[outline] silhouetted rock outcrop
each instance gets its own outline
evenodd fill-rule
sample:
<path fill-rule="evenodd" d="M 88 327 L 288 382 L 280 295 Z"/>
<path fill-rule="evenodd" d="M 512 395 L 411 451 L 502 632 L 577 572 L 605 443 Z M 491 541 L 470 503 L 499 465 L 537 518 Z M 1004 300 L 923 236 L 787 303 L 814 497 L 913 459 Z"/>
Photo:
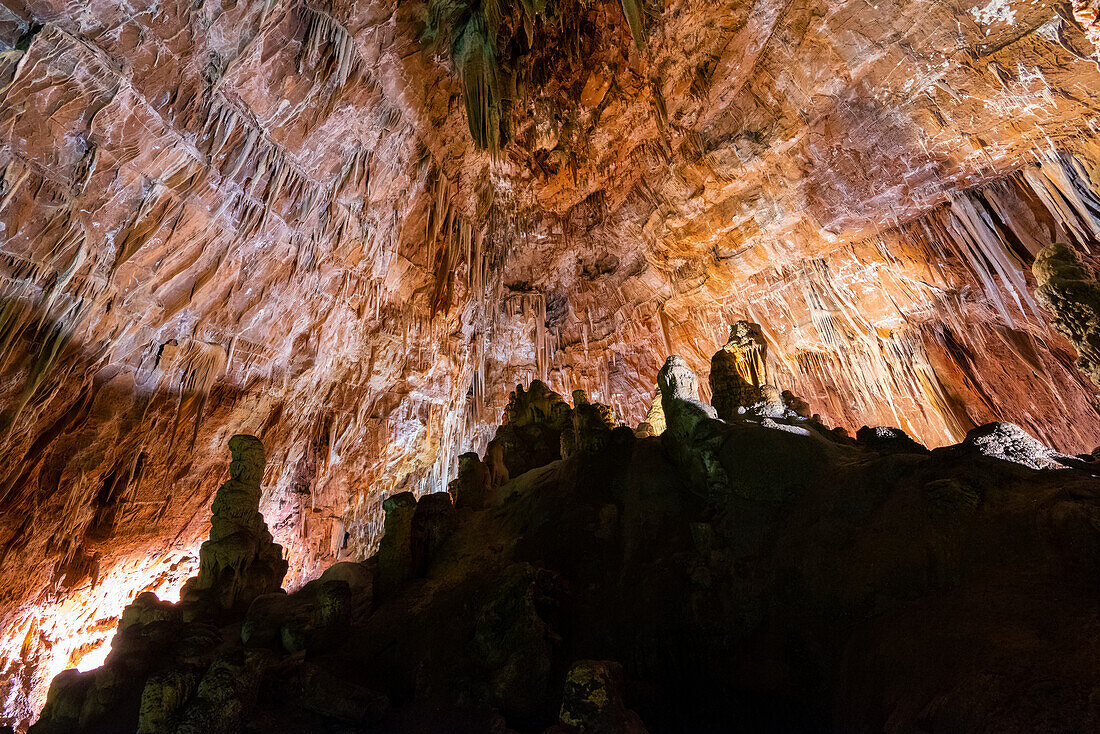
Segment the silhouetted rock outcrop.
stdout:
<path fill-rule="evenodd" d="M 983 425 L 959 445 L 929 452 L 896 428 L 863 428 L 856 441 L 840 439 L 811 419 L 747 414 L 727 423 L 698 398 L 693 373 L 674 356 L 658 376 L 669 427 L 661 437 L 636 438 L 628 428 L 609 429 L 602 409 L 570 425 L 576 450 L 492 487 L 487 464 L 465 455 L 451 495 L 399 493 L 386 500 L 386 532 L 373 559 L 337 564 L 296 592 L 259 594 L 242 616 L 229 607 L 216 623 L 187 620 L 187 604 L 171 605 L 144 593 L 127 609 L 103 668 L 57 675 L 35 734 L 106 734 L 263 731 L 267 734 L 327 734 L 332 731 L 402 733 L 636 734 L 689 731 L 876 732 L 886 730 L 1034 732 L 1097 730 L 1100 720 L 1091 692 L 1100 688 L 1100 643 L 1087 633 L 1100 607 L 1100 481 L 1087 470 L 1088 462 L 1061 457 L 1012 424 Z M 577 397 L 573 418 L 591 407 Z M 544 394 L 541 405 L 564 405 Z"/>
<path fill-rule="evenodd" d="M 856 438 L 857 442 L 867 447 L 887 451 L 903 453 L 928 453 L 928 449 L 917 442 L 900 429 L 892 427 L 871 427 L 863 426 L 857 431 Z"/>
<path fill-rule="evenodd" d="M 561 458 L 561 434 L 571 423 L 571 408 L 567 402 L 540 380 L 534 380 L 526 390 L 519 384 L 511 394 L 501 424 L 490 444 L 489 454 L 500 453 L 500 460 L 507 471 L 508 476 L 515 477 L 537 467 Z"/>
<path fill-rule="evenodd" d="M 414 570 L 412 544 L 412 533 L 413 519 L 417 509 L 417 501 L 412 492 L 402 492 L 389 497 L 383 503 L 384 519 L 384 534 L 380 542 L 377 560 L 375 584 L 375 593 L 381 596 L 389 593 L 412 576 Z"/>
<path fill-rule="evenodd" d="M 279 590 L 288 567 L 280 546 L 273 541 L 259 508 L 264 465 L 264 448 L 258 438 L 246 435 L 236 435 L 228 441 L 231 454 L 230 479 L 219 488 L 213 502 L 210 538 L 200 546 L 200 568 L 197 576 L 188 580 L 180 595 L 186 617 L 193 618 L 243 612 L 255 597 Z"/>
<path fill-rule="evenodd" d="M 453 498 L 455 507 L 461 509 L 477 509 L 483 507 L 488 498 L 492 483 L 491 470 L 487 463 L 481 461 L 480 457 L 474 452 L 468 452 L 459 456 L 458 476 L 449 483 L 448 490 Z"/>
<path fill-rule="evenodd" d="M 597 403 L 592 403 L 585 392 L 581 390 L 574 390 L 572 394 L 573 400 L 573 408 L 571 414 L 571 421 L 562 432 L 562 457 L 567 458 L 576 454 L 596 453 L 606 446 L 610 439 L 615 423 L 612 412 L 607 406 Z"/>

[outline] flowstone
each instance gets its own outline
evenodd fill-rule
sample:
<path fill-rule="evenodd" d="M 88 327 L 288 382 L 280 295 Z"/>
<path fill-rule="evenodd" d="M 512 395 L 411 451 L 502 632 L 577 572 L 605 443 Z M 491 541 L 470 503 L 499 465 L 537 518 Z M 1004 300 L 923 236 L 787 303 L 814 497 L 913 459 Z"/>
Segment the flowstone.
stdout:
<path fill-rule="evenodd" d="M 651 403 L 650 407 L 644 420 L 635 430 L 636 437 L 643 438 L 662 434 L 666 428 L 666 424 L 663 407 L 661 390 L 656 387 Z"/>

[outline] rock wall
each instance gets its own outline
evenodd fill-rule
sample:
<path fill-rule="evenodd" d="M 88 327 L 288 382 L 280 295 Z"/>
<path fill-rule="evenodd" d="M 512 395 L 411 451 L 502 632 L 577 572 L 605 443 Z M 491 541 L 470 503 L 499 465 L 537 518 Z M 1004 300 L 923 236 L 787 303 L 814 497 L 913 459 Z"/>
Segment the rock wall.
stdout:
<path fill-rule="evenodd" d="M 501 141 L 498 152 L 479 149 L 463 99 L 468 59 L 425 37 L 434 3 L 277 0 L 174 2 L 15 0 L 0 7 L 0 505 L 0 699 L 6 719 L 21 722 L 40 706 L 51 674 L 100 652 L 123 605 L 144 589 L 171 599 L 193 571 L 230 435 L 258 435 L 268 449 L 260 507 L 289 564 L 292 587 L 334 560 L 365 557 L 377 544 L 385 495 L 446 487 L 463 452 L 484 448 L 514 386 L 538 378 L 564 394 L 579 388 L 633 426 L 645 417 L 664 356 L 679 352 L 706 386 L 709 360 L 737 319 L 759 323 L 769 344 L 769 374 L 837 426 L 896 424 L 931 446 L 952 443 L 983 422 L 1009 419 L 1063 452 L 1092 450 L 1100 423 L 1093 386 L 1074 368 L 1075 353 L 1034 301 L 1030 264 L 1042 246 L 1063 241 L 1092 268 L 1100 232 L 1100 151 L 1094 139 L 1099 72 L 1087 27 L 1057 4 L 815 3 L 670 1 L 626 18 L 619 0 L 562 0 L 535 14 L 506 2 L 496 44 L 515 73 L 498 85 Z"/>

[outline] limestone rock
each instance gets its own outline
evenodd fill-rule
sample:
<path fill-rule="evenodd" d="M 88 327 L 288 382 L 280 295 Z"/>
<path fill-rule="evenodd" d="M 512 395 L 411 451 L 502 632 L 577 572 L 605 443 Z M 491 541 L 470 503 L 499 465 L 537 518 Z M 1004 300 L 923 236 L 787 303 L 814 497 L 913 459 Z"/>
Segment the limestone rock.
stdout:
<path fill-rule="evenodd" d="M 323 572 L 319 578 L 320 582 L 333 581 L 341 581 L 347 584 L 354 591 L 370 592 L 373 577 L 371 571 L 364 563 L 351 561 L 343 561 L 332 565 Z"/>
<path fill-rule="evenodd" d="M 658 387 L 651 399 L 650 406 L 643 421 L 636 430 L 636 435 L 640 438 L 662 434 L 666 427 L 662 398 L 662 393 Z"/>
<path fill-rule="evenodd" d="M 695 408 L 695 413 L 712 418 L 717 417 L 714 409 L 699 400 L 698 393 L 698 381 L 696 376 L 683 358 L 677 355 L 669 356 L 658 375 L 658 386 L 661 396 L 663 410 L 667 421 L 670 417 L 670 404 L 687 411 L 685 406 L 670 401 L 679 401 Z"/>
<path fill-rule="evenodd" d="M 615 424 L 612 412 L 606 405 L 590 402 L 583 390 L 574 390 L 573 395 L 573 408 L 571 414 L 571 423 L 563 429 L 561 443 L 562 459 L 575 455 L 596 453 L 609 443 Z"/>
<path fill-rule="evenodd" d="M 455 509 L 463 509 L 467 508 L 478 509 L 484 506 L 492 486 L 492 477 L 489 465 L 481 461 L 480 457 L 474 452 L 468 452 L 459 456 L 458 476 L 448 484 L 448 491 L 454 499 Z"/>
<path fill-rule="evenodd" d="M 316 665 L 307 663 L 298 667 L 283 684 L 284 695 L 293 706 L 323 715 L 327 719 L 346 724 L 371 724 L 381 718 L 390 706 L 386 696 L 341 678 Z"/>
<path fill-rule="evenodd" d="M 615 661 L 579 661 L 571 667 L 566 679 L 560 715 L 560 722 L 571 731 L 581 734 L 646 734 L 647 730 L 637 715 L 625 706 L 625 690 L 622 666 Z"/>
<path fill-rule="evenodd" d="M 375 585 L 375 593 L 380 596 L 389 594 L 403 582 L 413 576 L 414 570 L 412 543 L 412 531 L 413 521 L 417 508 L 417 500 L 411 492 L 401 492 L 386 499 L 383 503 L 383 509 L 385 513 L 384 532 L 379 545 Z"/>
<path fill-rule="evenodd" d="M 518 715 L 530 714 L 544 704 L 554 660 L 554 631 L 547 619 L 562 593 L 554 573 L 524 564 L 517 564 L 509 568 L 478 616 L 474 630 L 473 649 L 487 671 L 486 694 L 491 702 L 507 714 Z"/>
<path fill-rule="evenodd" d="M 254 703 L 259 671 L 245 661 L 223 656 L 216 660 L 199 680 L 194 694 L 180 712 L 176 734 L 234 734 L 240 730 Z"/>
<path fill-rule="evenodd" d="M 146 683 L 141 696 L 138 725 L 138 734 L 175 734 L 175 718 L 197 686 L 198 678 L 194 670 L 185 668 L 166 671 L 150 678 Z"/>
<path fill-rule="evenodd" d="M 805 400 L 795 395 L 789 390 L 783 390 L 781 393 L 781 398 L 789 411 L 800 417 L 808 419 L 813 415 L 809 405 Z"/>
<path fill-rule="evenodd" d="M 903 453 L 928 453 L 928 449 L 915 441 L 900 429 L 892 427 L 873 427 L 863 426 L 857 431 L 856 441 L 871 448 L 887 451 Z"/>
<path fill-rule="evenodd" d="M 489 478 L 491 487 L 495 488 L 501 486 L 509 481 L 511 477 L 508 469 L 504 462 L 504 449 L 503 444 L 499 442 L 491 441 L 486 450 L 485 463 L 489 470 Z"/>
<path fill-rule="evenodd" d="M 86 652 L 129 598 L 148 587 L 165 598 L 196 572 L 186 551 L 205 539 L 206 477 L 220 470 L 224 430 L 262 430 L 267 454 L 289 464 L 272 476 L 260 508 L 291 562 L 284 583 L 295 588 L 337 559 L 368 556 L 378 539 L 377 505 L 395 486 L 424 488 L 451 469 L 449 456 L 485 442 L 515 381 L 539 375 L 560 392 L 585 385 L 633 426 L 643 419 L 661 357 L 679 350 L 703 379 L 718 323 L 739 316 L 767 327 L 772 384 L 806 397 L 831 427 L 898 423 L 928 447 L 959 442 L 974 425 L 1006 419 L 1069 455 L 1091 449 L 1100 434 L 1094 384 L 1080 376 L 1035 305 L 1027 271 L 1032 256 L 1051 241 L 1067 242 L 1094 266 L 1100 193 L 1095 123 L 1097 3 L 944 2 L 800 4 L 601 1 L 487 3 L 459 0 L 352 2 L 41 0 L 0 5 L 0 233 L 0 412 L 12 430 L 0 440 L 0 599 L 4 600 L 0 693 L 9 722 L 21 725 L 42 705 L 49 675 Z M 500 133 L 497 159 L 476 146 L 463 91 L 492 105 L 481 138 Z M 499 443 L 486 455 L 494 487 L 511 480 Z M 437 43 L 424 36 L 437 20 Z"/>
<path fill-rule="evenodd" d="M 731 420 L 737 417 L 740 411 L 760 403 L 764 398 L 762 389 L 768 382 L 767 345 L 759 325 L 745 321 L 739 321 L 731 325 L 728 342 L 712 356 L 709 378 L 713 404 L 719 418 Z"/>
<path fill-rule="evenodd" d="M 160 600 L 151 592 L 142 592 L 124 609 L 117 629 L 121 632 L 136 626 L 143 626 L 159 622 L 173 623 L 180 621 L 180 610 L 170 602 Z"/>
<path fill-rule="evenodd" d="M 81 713 L 85 698 L 93 683 L 93 676 L 86 672 L 82 673 L 74 669 L 69 669 L 58 674 L 51 682 L 46 704 L 43 708 L 40 718 L 33 730 L 34 734 L 65 734 L 79 730 L 82 724 Z"/>
<path fill-rule="evenodd" d="M 1100 54 L 1100 3 L 1096 0 L 1074 0 L 1072 4 L 1074 18 L 1082 27 L 1085 31 L 1086 35 Z"/>
<path fill-rule="evenodd" d="M 1033 469 L 1064 469 L 1067 465 L 1066 461 L 1070 459 L 1046 446 L 1014 424 L 999 422 L 984 425 L 971 430 L 959 447 L 959 451 L 972 452 L 984 456 L 1029 467 Z"/>
<path fill-rule="evenodd" d="M 668 358 L 658 375 L 658 386 L 661 391 L 663 411 L 666 419 L 666 429 L 662 437 L 675 461 L 686 471 L 701 492 L 711 495 L 721 495 L 728 490 L 728 478 L 718 459 L 716 452 L 722 441 L 720 432 L 708 424 L 718 418 L 715 409 L 698 400 L 698 385 L 696 376 L 681 357 L 674 355 Z"/>
<path fill-rule="evenodd" d="M 502 422 L 487 450 L 490 456 L 499 450 L 501 462 L 511 478 L 561 458 L 561 432 L 571 425 L 572 410 L 567 402 L 540 380 L 534 380 L 526 390 L 519 384 L 511 394 Z"/>
<path fill-rule="evenodd" d="M 1032 267 L 1038 286 L 1036 294 L 1051 313 L 1053 325 L 1068 338 L 1078 352 L 1077 365 L 1096 385 L 1100 387 L 1100 283 L 1088 273 L 1072 249 L 1060 242 L 1050 245 L 1040 252 Z"/>
<path fill-rule="evenodd" d="M 247 647 L 277 646 L 281 643 L 283 626 L 292 621 L 303 622 L 309 618 L 310 612 L 306 604 L 298 597 L 280 593 L 273 593 L 260 596 L 253 600 L 246 614 L 241 627 L 240 637 L 243 644 Z"/>
<path fill-rule="evenodd" d="M 454 508 L 451 496 L 447 491 L 423 495 L 417 502 L 411 523 L 409 539 L 411 558 L 411 573 L 416 576 L 424 576 L 440 548 L 454 529 Z"/>
<path fill-rule="evenodd" d="M 367 562 L 338 564 L 291 594 L 275 592 L 255 598 L 243 620 L 184 622 L 180 607 L 141 593 L 127 609 L 102 668 L 58 675 L 34 734 L 77 734 L 384 731 L 516 732 L 642 734 L 644 721 L 657 731 L 881 731 L 885 729 L 953 731 L 1093 731 L 1100 720 L 1089 694 L 1100 685 L 1097 639 L 1083 633 L 1095 616 L 1093 581 L 1100 572 L 1100 480 L 1083 461 L 1056 472 L 1020 466 L 1060 460 L 1005 423 L 981 428 L 959 446 L 917 452 L 897 429 L 861 431 L 860 441 L 836 442 L 803 418 L 712 419 L 693 399 L 692 373 L 673 358 L 660 378 L 672 419 L 661 439 L 636 440 L 625 426 L 615 429 L 608 444 L 512 479 L 507 496 L 451 515 L 446 495 L 395 495 L 386 510 L 391 542 Z M 706 493 L 693 475 L 706 455 L 727 472 L 725 492 Z M 369 576 L 386 568 L 386 557 L 399 560 L 389 593 L 372 599 Z M 676 419 L 698 417 L 680 455 L 672 451 Z M 429 576 L 412 578 L 414 560 L 430 557 Z M 603 652 L 600 659 L 577 658 L 588 650 Z"/>
<path fill-rule="evenodd" d="M 243 613 L 254 598 L 279 589 L 288 567 L 280 546 L 274 543 L 259 510 L 264 463 L 263 445 L 256 437 L 238 434 L 229 440 L 231 454 L 230 479 L 219 488 L 211 507 L 212 513 L 210 539 L 201 545 L 199 573 L 185 584 L 181 597 L 188 618 L 209 614 Z"/>

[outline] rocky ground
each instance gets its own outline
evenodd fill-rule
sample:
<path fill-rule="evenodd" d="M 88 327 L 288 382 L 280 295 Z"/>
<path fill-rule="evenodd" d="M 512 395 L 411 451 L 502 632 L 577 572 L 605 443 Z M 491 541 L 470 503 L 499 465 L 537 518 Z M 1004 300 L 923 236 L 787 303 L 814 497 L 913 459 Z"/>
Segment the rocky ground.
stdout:
<path fill-rule="evenodd" d="M 215 530 L 203 548 L 201 570 L 178 606 L 144 593 L 127 608 L 103 668 L 57 676 L 34 734 L 81 732 L 556 732 L 1020 732 L 1091 731 L 1100 727 L 1100 597 L 1100 469 L 1091 456 L 1062 456 L 1009 423 L 981 426 L 956 445 L 929 450 L 895 428 L 864 428 L 853 438 L 801 413 L 793 395 L 741 405 L 725 421 L 697 397 L 695 376 L 679 358 L 670 358 L 660 377 L 663 430 L 615 426 L 608 410 L 575 393 L 572 406 L 540 383 L 517 389 L 484 459 L 467 453 L 448 493 L 391 495 L 385 502 L 385 534 L 377 554 L 362 562 L 340 562 L 293 594 L 270 590 L 286 570 L 271 563 L 271 536 L 254 524 L 257 442 L 234 438 L 234 473 L 214 503 Z M 218 516 L 244 518 L 229 535 L 218 533 Z"/>

